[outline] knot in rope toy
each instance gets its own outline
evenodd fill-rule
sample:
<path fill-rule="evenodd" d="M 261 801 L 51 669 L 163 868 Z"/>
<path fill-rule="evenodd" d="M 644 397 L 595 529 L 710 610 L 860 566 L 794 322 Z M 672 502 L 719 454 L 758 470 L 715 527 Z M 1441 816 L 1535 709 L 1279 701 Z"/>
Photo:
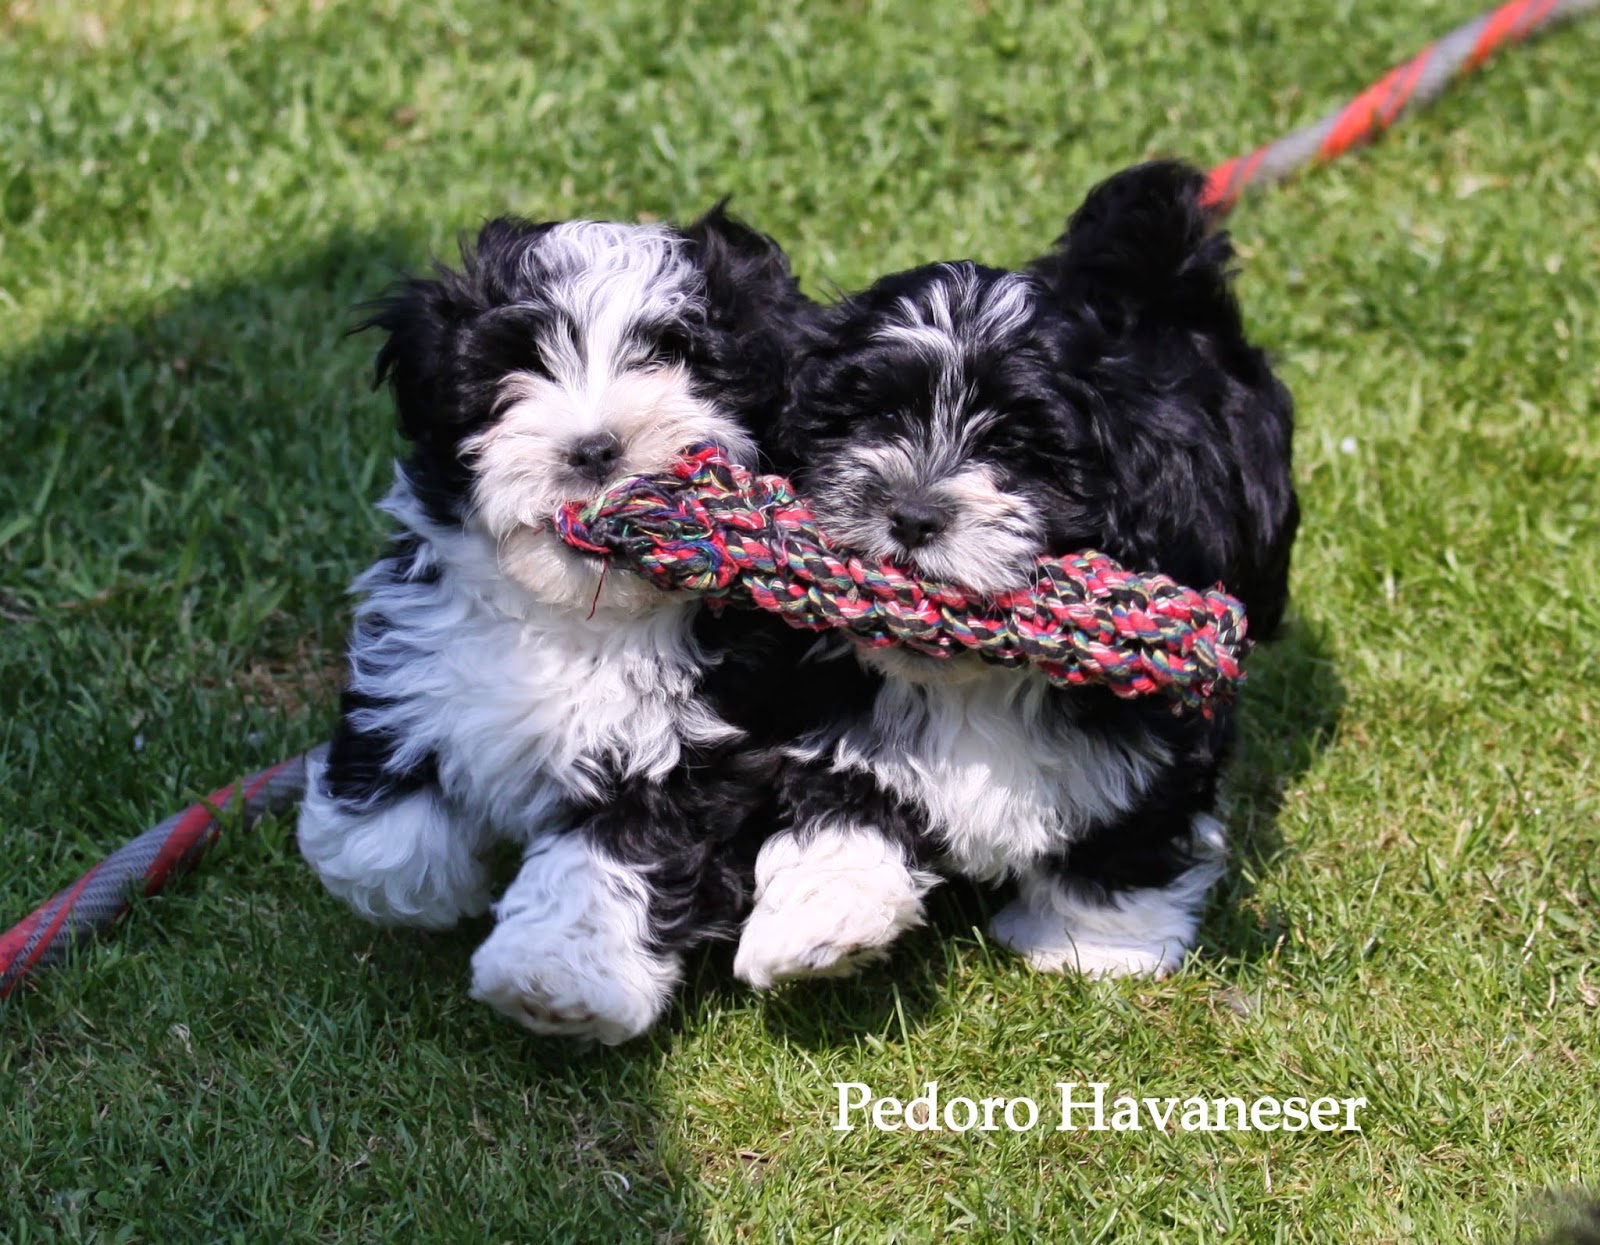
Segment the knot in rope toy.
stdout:
<path fill-rule="evenodd" d="M 1209 716 L 1213 702 L 1229 698 L 1244 679 L 1241 662 L 1248 649 L 1243 605 L 1220 589 L 1196 591 L 1160 574 L 1134 574 L 1097 550 L 1038 561 L 1032 588 L 985 595 L 952 584 L 920 579 L 889 562 L 864 560 L 827 543 L 810 508 L 782 476 L 752 474 L 712 446 L 695 446 L 668 471 L 626 477 L 588 504 L 568 503 L 555 518 L 556 532 L 572 548 L 609 557 L 663 590 L 688 591 L 715 602 L 770 611 L 798 629 L 840 629 L 866 648 L 898 645 L 941 659 L 969 650 L 1002 667 L 1032 664 L 1057 686 L 1102 685 L 1124 698 L 1164 693 L 1177 711 L 1196 708 Z"/>

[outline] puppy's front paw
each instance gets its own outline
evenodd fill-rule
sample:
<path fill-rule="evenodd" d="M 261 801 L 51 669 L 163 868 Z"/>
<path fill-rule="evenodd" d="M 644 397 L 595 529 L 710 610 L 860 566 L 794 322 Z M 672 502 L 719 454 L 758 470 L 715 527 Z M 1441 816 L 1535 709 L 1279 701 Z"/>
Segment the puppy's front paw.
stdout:
<path fill-rule="evenodd" d="M 573 833 L 538 841 L 531 848 L 518 877 L 495 908 L 498 925 L 474 955 L 472 995 L 534 1033 L 594 1039 L 614 1046 L 644 1033 L 662 1013 L 682 974 L 679 957 L 657 953 L 649 944 L 649 896 L 642 879 Z"/>
<path fill-rule="evenodd" d="M 822 830 L 801 842 L 792 835 L 778 836 L 764 846 L 757 863 L 757 901 L 741 935 L 734 967 L 736 976 L 758 989 L 801 977 L 845 976 L 886 955 L 894 938 L 923 921 L 922 898 L 937 878 L 908 868 L 899 849 L 871 832 Z"/>
<path fill-rule="evenodd" d="M 756 909 L 743 930 L 734 964 L 735 975 L 757 989 L 769 988 L 795 978 L 849 976 L 865 965 L 888 957 L 888 946 L 899 932 L 890 915 L 882 911 L 843 913 L 823 902 L 787 914 Z"/>
<path fill-rule="evenodd" d="M 1177 939 L 1155 943 L 1088 930 L 1074 931 L 1052 913 L 1034 910 L 1020 900 L 1014 900 L 991 918 L 990 932 L 996 941 L 1022 956 L 1034 968 L 1044 972 L 1077 973 L 1090 978 L 1133 976 L 1164 977 L 1182 964 L 1188 943 Z"/>
<path fill-rule="evenodd" d="M 608 937 L 605 931 L 554 929 L 540 922 L 503 921 L 473 955 L 471 995 L 529 1030 L 544 1035 L 594 1039 L 615 1046 L 643 1033 L 657 1021 L 678 978 L 677 965 L 623 938 Z"/>
<path fill-rule="evenodd" d="M 1040 874 L 1022 879 L 1018 897 L 992 918 L 990 928 L 993 937 L 1042 971 L 1075 972 L 1093 978 L 1131 976 L 1163 977 L 1180 968 L 1196 941 L 1201 913 L 1209 890 L 1222 873 L 1227 844 L 1221 823 L 1206 813 L 1194 818 L 1190 850 L 1194 863 L 1165 887 L 1133 889 L 1106 893 L 1059 876 Z"/>

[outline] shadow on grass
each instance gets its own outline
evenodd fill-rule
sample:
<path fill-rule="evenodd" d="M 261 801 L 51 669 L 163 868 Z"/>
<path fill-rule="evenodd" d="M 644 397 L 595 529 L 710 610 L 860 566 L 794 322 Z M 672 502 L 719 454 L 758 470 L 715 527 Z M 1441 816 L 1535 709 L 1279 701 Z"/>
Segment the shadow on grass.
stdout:
<path fill-rule="evenodd" d="M 662 1139 L 657 1075 L 670 1033 L 617 1052 L 535 1040 L 466 997 L 469 957 L 485 925 L 435 935 L 371 929 L 325 895 L 295 854 L 290 819 L 223 843 L 193 876 L 5 1007 L 12 1083 L 0 1105 L 31 1140 L 13 1164 L 20 1196 L 0 1218 L 43 1234 L 146 1239 L 338 1239 L 416 1234 L 430 1240 L 690 1240 L 699 1234 L 695 1169 Z M 14 471 L 0 478 L 0 719 L 22 725 L 0 739 L 0 817 L 17 870 L 0 883 L 0 920 L 16 918 L 110 847 L 200 792 L 314 743 L 332 727 L 333 691 L 321 676 L 343 647 L 347 582 L 381 547 L 371 505 L 388 487 L 394 443 L 389 405 L 366 390 L 375 342 L 342 340 L 357 305 L 425 256 L 399 233 L 335 235 L 313 253 L 164 297 L 139 313 L 53 336 L 0 359 L 0 396 Z"/>
<path fill-rule="evenodd" d="M 1255 901 L 1260 879 L 1272 872 L 1293 849 L 1284 839 L 1280 826 L 1285 800 L 1335 737 L 1346 697 L 1327 629 L 1292 615 L 1277 638 L 1255 650 L 1249 660 L 1249 681 L 1241 703 L 1237 748 L 1226 784 L 1232 853 L 1229 871 L 1202 929 L 1202 948 L 1209 957 L 1233 961 L 1254 961 L 1272 954 L 1291 934 L 1287 920 L 1277 908 L 1262 909 Z"/>
<path fill-rule="evenodd" d="M 1527 1219 L 1519 1224 L 1514 1240 L 1515 1245 L 1600 1245 L 1600 1193 L 1579 1188 L 1549 1191 L 1533 1198 Z"/>

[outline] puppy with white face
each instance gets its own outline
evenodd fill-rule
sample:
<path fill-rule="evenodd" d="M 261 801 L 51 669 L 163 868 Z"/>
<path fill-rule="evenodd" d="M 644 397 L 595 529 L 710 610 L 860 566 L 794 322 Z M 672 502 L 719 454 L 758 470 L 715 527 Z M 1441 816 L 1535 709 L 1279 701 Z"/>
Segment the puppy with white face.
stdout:
<path fill-rule="evenodd" d="M 888 277 L 830 310 L 824 341 L 802 366 L 779 432 L 780 457 L 832 539 L 923 574 L 991 593 L 1028 587 L 1037 557 L 1100 548 L 1135 570 L 1164 572 L 1192 586 L 1222 582 L 1246 603 L 1252 635 L 1265 639 L 1282 618 L 1297 507 L 1290 476 L 1291 400 L 1246 338 L 1227 279 L 1232 250 L 1199 208 L 1200 173 L 1166 162 L 1128 170 L 1094 190 L 1050 253 L 1019 273 L 947 262 Z M 1040 968 L 1102 974 L 1166 974 L 1194 944 L 1202 901 L 1221 871 L 1226 848 L 1215 800 L 1230 737 L 1229 715 L 1175 717 L 1163 701 L 1120 701 L 1102 688 L 1055 689 L 1037 671 L 997 668 L 970 654 L 945 660 L 898 650 L 861 650 L 854 693 L 795 743 L 782 788 L 783 828 L 760 852 L 756 907 L 742 935 L 735 971 L 754 985 L 853 969 L 921 920 L 923 895 L 946 874 L 1017 886 L 1017 897 L 994 921 L 993 934 Z"/>
<path fill-rule="evenodd" d="M 754 435 L 775 413 L 789 387 L 788 360 L 807 308 L 776 245 L 717 210 L 690 226 L 492 220 L 463 252 L 463 267 L 401 282 L 368 322 L 388 334 L 376 370 L 391 386 L 409 452 L 382 507 L 401 527 L 393 548 L 360 578 L 347 688 L 325 766 L 312 776 L 298 828 L 300 849 L 332 892 L 373 920 L 442 928 L 490 906 L 490 883 L 481 854 L 493 840 L 524 844 L 522 870 L 495 907 L 497 926 L 473 958 L 473 993 L 536 1032 L 623 1041 L 658 1018 L 679 978 L 683 952 L 706 938 L 731 935 L 747 908 L 754 846 L 745 844 L 750 814 L 765 793 L 748 724 L 759 719 L 761 657 L 772 631 L 705 617 L 692 600 L 662 593 L 560 543 L 549 524 L 559 505 L 589 500 L 620 475 L 664 469 L 687 444 L 709 441 L 754 466 Z"/>

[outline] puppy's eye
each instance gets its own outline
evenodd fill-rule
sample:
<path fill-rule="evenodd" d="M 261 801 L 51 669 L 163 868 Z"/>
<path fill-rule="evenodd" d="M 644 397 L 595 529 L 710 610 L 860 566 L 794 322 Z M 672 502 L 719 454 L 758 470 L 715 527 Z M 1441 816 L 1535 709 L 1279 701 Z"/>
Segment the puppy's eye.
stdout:
<path fill-rule="evenodd" d="M 852 405 L 861 410 L 875 410 L 881 406 L 881 397 L 873 371 L 854 363 L 839 367 L 832 375 L 821 378 L 821 387 L 835 400 Z"/>
<path fill-rule="evenodd" d="M 1038 432 L 1030 421 L 1014 416 L 1000 421 L 990 429 L 982 444 L 993 453 L 1003 456 L 1023 454 L 1038 448 L 1040 443 Z"/>
<path fill-rule="evenodd" d="M 696 343 L 694 337 L 683 326 L 669 326 L 656 333 L 649 347 L 650 361 L 666 366 L 688 363 L 696 354 Z"/>

